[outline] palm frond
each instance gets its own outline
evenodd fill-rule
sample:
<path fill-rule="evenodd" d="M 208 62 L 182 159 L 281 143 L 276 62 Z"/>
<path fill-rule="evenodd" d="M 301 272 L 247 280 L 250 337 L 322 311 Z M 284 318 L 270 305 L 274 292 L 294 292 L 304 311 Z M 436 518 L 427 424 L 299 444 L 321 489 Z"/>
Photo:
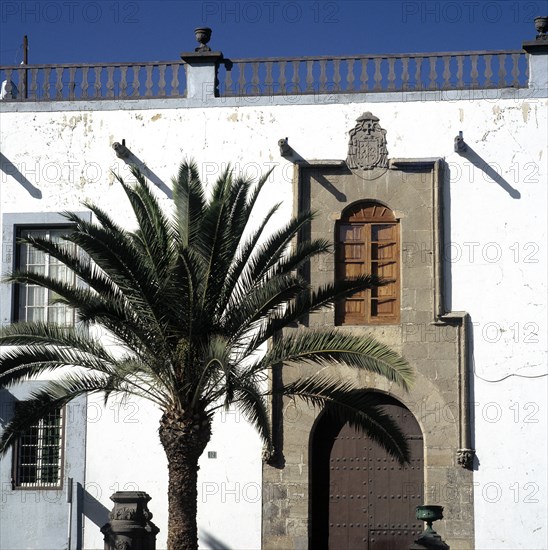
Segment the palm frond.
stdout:
<path fill-rule="evenodd" d="M 38 323 L 18 323 L 0 329 L 0 346 L 13 346 L 2 352 L 0 364 L 0 384 L 8 387 L 25 380 L 62 368 L 68 368 L 72 370 L 85 369 L 118 380 L 125 380 L 129 373 L 133 378 L 127 382 L 134 385 L 146 382 L 150 386 L 161 387 L 164 391 L 172 385 L 170 373 L 166 371 L 164 363 L 156 364 L 149 354 L 139 358 L 139 351 L 133 347 L 132 355 L 119 358 L 115 357 L 104 347 L 99 339 L 90 338 L 87 331 L 72 327 L 63 327 L 54 324 Z M 151 394 L 157 401 L 161 393 L 152 390 Z M 126 370 L 123 365 L 132 365 L 132 370 Z"/>
<path fill-rule="evenodd" d="M 293 251 L 289 252 L 274 265 L 268 272 L 266 277 L 267 281 L 289 275 L 295 279 L 299 278 L 298 271 L 305 263 L 313 257 L 326 252 L 329 250 L 329 244 L 324 240 L 320 239 L 315 241 L 299 244 Z M 228 317 L 238 312 L 240 305 L 248 295 L 264 285 L 264 278 L 256 279 L 253 276 L 251 271 L 254 267 L 248 266 L 243 270 L 237 283 L 233 289 L 231 297 L 226 307 L 227 317 Z M 309 285 L 302 279 L 302 290 L 308 289 Z"/>
<path fill-rule="evenodd" d="M 223 291 L 219 297 L 220 303 L 218 311 L 222 313 L 230 309 L 229 303 L 238 303 L 239 297 L 245 294 L 247 288 L 251 288 L 254 283 L 248 275 L 242 275 L 248 266 L 250 259 L 258 244 L 268 223 L 280 207 L 280 202 L 272 207 L 269 211 L 238 250 L 231 264 L 230 269 L 226 276 L 223 286 Z"/>
<path fill-rule="evenodd" d="M 102 393 L 106 401 L 112 393 L 142 396 L 177 418 L 206 414 L 206 424 L 217 407 L 238 406 L 270 448 L 273 443 L 267 401 L 270 394 L 266 378 L 273 365 L 308 364 L 319 369 L 335 363 L 382 376 L 408 389 L 414 375 L 408 363 L 391 350 L 371 338 L 335 328 L 321 331 L 286 329 L 296 321 L 357 292 L 384 283 L 376 277 L 364 276 L 312 289 L 301 269 L 316 257 L 331 252 L 331 244 L 323 239 L 305 240 L 303 231 L 313 218 L 312 212 L 302 212 L 266 238 L 266 228 L 280 206 L 274 204 L 260 221 L 252 217 L 259 197 L 271 173 L 264 174 L 255 186 L 250 179 L 233 176 L 230 167 L 223 171 L 207 194 L 194 161 L 184 161 L 173 181 L 173 214 L 166 214 L 152 187 L 138 170 L 131 171 L 137 182 L 130 185 L 117 175 L 135 217 L 137 229 L 130 231 L 118 224 L 107 211 L 92 203 L 84 202 L 94 215 L 93 224 L 70 212 L 64 215 L 73 225 L 63 244 L 32 236 L 22 241 L 52 256 L 73 271 L 79 281 L 72 283 L 28 271 L 15 271 L 8 280 L 50 289 L 56 301 L 76 309 L 86 328 L 96 326 L 117 346 L 116 354 L 100 340 L 79 329 L 36 323 L 13 325 L 0 331 L 0 384 L 9 385 L 58 370 L 61 378 L 48 384 L 28 402 L 27 413 L 17 417 L 4 436 L 1 449 L 12 443 L 27 421 L 84 393 Z M 284 386 L 281 394 L 300 398 L 366 430 L 403 461 L 407 451 L 394 423 L 354 386 L 316 376 Z M 273 343 L 262 357 L 260 348 L 269 339 Z"/>
<path fill-rule="evenodd" d="M 81 220 L 76 231 L 71 234 L 71 241 L 77 244 L 102 270 L 112 281 L 131 305 L 136 314 L 155 336 L 162 343 L 165 335 L 162 320 L 166 310 L 163 300 L 159 282 L 147 258 L 143 256 L 133 242 L 129 232 L 112 230 Z"/>
<path fill-rule="evenodd" d="M 129 305 L 124 295 L 110 277 L 106 275 L 100 267 L 80 251 L 75 251 L 65 245 L 60 244 L 44 238 L 30 236 L 20 240 L 23 242 L 51 256 L 67 267 L 90 288 L 96 291 L 97 295 L 104 298 L 106 302 L 118 303 L 123 302 L 125 306 Z M 36 284 L 50 289 L 61 294 L 58 289 L 51 286 L 47 286 L 49 281 L 57 281 L 57 279 L 44 276 L 32 271 L 17 270 L 6 277 L 6 281 L 12 282 Z M 70 234 L 65 237 L 68 242 L 72 242 Z"/>
<path fill-rule="evenodd" d="M 250 266 L 249 275 L 251 280 L 260 281 L 279 260 L 282 259 L 292 241 L 297 235 L 301 229 L 307 225 L 313 219 L 314 214 L 310 212 L 303 212 L 294 217 L 283 227 L 277 231 L 267 239 L 265 243 L 258 246 L 250 261 Z"/>
<path fill-rule="evenodd" d="M 179 235 L 182 246 L 187 247 L 192 245 L 201 232 L 201 223 L 204 213 L 205 203 L 204 190 L 199 177 L 198 168 L 194 161 L 185 161 L 180 165 L 177 177 L 172 179 L 175 211 L 174 225 Z"/>
<path fill-rule="evenodd" d="M 198 375 L 192 386 L 192 404 L 196 404 L 198 401 L 207 402 L 215 401 L 215 397 L 211 396 L 217 389 L 222 388 L 220 393 L 231 394 L 232 392 L 229 386 L 232 377 L 231 368 L 231 351 L 226 338 L 219 334 L 213 334 L 207 339 L 201 341 L 199 355 L 201 359 L 200 364 L 194 366 L 197 370 Z"/>
<path fill-rule="evenodd" d="M 370 336 L 360 336 L 335 329 L 322 331 L 307 329 L 301 329 L 283 337 L 272 344 L 271 348 L 257 364 L 256 370 L 260 370 L 279 363 L 294 364 L 305 363 L 318 365 L 322 367 L 334 364 L 341 364 L 380 375 L 400 385 L 405 389 L 409 389 L 414 377 L 413 370 L 408 362 L 387 346 L 379 342 Z"/>
<path fill-rule="evenodd" d="M 45 383 L 40 389 L 32 392 L 29 399 L 19 402 L 12 419 L 4 428 L 0 442 L 0 456 L 4 455 L 17 438 L 44 417 L 62 407 L 80 395 L 97 393 L 114 390 L 128 393 L 127 389 L 120 387 L 112 387 L 112 381 L 104 377 L 91 374 L 78 374 L 77 376 L 67 375 L 58 380 Z"/>
<path fill-rule="evenodd" d="M 338 419 L 342 425 L 347 422 L 353 427 L 363 430 L 375 441 L 402 464 L 408 463 L 410 459 L 408 444 L 401 430 L 392 417 L 382 410 L 378 396 L 371 392 L 367 392 L 347 382 L 339 382 L 329 378 L 318 376 L 305 379 L 301 379 L 289 384 L 285 385 L 278 390 L 283 396 L 297 397 L 315 406 L 322 407 L 325 414 L 331 415 Z"/>
<path fill-rule="evenodd" d="M 202 234 L 200 240 L 200 251 L 207 264 L 202 297 L 202 307 L 208 309 L 213 306 L 212 314 L 219 310 L 226 276 L 230 271 L 232 263 L 243 237 L 243 231 L 247 222 L 245 209 L 251 181 L 241 178 L 233 179 L 231 172 L 225 171 L 215 185 L 212 198 L 208 203 L 202 222 Z"/>
<path fill-rule="evenodd" d="M 159 204 L 142 173 L 137 167 L 133 166 L 131 172 L 138 182 L 132 187 L 126 184 L 121 177 L 116 176 L 125 191 L 133 210 L 139 228 L 131 234 L 135 244 L 141 249 L 143 257 L 148 258 L 150 267 L 155 273 L 157 279 L 160 283 L 165 280 L 172 259 L 172 255 L 176 248 L 174 241 L 178 236 L 170 231 L 170 225 Z"/>
<path fill-rule="evenodd" d="M 255 427 L 267 449 L 272 449 L 273 445 L 270 419 L 266 400 L 256 386 L 251 384 L 247 384 L 246 381 L 241 381 L 235 391 L 232 403 L 236 404 L 250 424 Z"/>
<path fill-rule="evenodd" d="M 252 335 L 248 343 L 247 348 L 250 352 L 266 342 L 280 331 L 306 316 L 319 311 L 331 305 L 358 292 L 382 285 L 384 281 L 373 275 L 361 275 L 355 278 L 347 280 L 341 280 L 323 286 L 313 291 L 306 290 L 300 294 L 297 299 L 290 302 L 283 309 L 273 316 L 258 330 Z"/>
<path fill-rule="evenodd" d="M 279 312 L 287 303 L 298 296 L 307 286 L 306 282 L 300 277 L 296 275 L 282 275 L 275 277 L 269 278 L 265 283 L 242 296 L 240 302 L 232 307 L 223 322 L 223 328 L 230 336 L 233 343 L 237 342 L 242 336 L 248 334 L 267 319 L 271 313 Z"/>

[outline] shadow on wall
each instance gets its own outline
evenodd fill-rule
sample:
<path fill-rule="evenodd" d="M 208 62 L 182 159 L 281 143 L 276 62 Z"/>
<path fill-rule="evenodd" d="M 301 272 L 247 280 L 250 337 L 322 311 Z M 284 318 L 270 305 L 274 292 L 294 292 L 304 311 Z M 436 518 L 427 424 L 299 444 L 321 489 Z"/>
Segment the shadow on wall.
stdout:
<path fill-rule="evenodd" d="M 443 217 L 443 251 L 442 256 L 444 281 L 442 291 L 442 302 L 444 311 L 448 312 L 452 311 L 452 264 L 450 255 L 445 252 L 450 249 L 451 243 L 451 174 L 448 165 L 444 162 L 443 179 L 442 205 Z"/>
<path fill-rule="evenodd" d="M 230 547 L 206 531 L 201 531 L 199 538 L 199 542 L 200 548 L 205 548 L 209 550 L 230 550 Z"/>
<path fill-rule="evenodd" d="M 13 415 L 14 408 L 14 404 L 17 400 L 13 394 L 4 388 L 0 388 L 0 429 L 4 429 L 11 419 Z"/>
<path fill-rule="evenodd" d="M 82 505 L 81 510 L 83 511 L 83 515 L 93 522 L 97 527 L 99 529 L 109 521 L 109 514 L 110 510 L 108 509 L 90 493 L 78 482 L 77 492 L 79 501 Z"/>
<path fill-rule="evenodd" d="M 514 199 L 520 199 L 521 195 L 519 191 L 513 187 L 485 160 L 467 144 L 467 149 L 459 153 L 461 156 L 469 161 L 503 189 Z"/>
<path fill-rule="evenodd" d="M 469 421 L 467 429 L 470 430 L 469 434 L 470 448 L 476 449 L 476 407 L 472 405 L 476 403 L 475 394 L 475 386 L 476 378 L 474 357 L 474 333 L 471 315 L 468 319 L 469 324 L 467 333 L 469 338 L 468 345 L 468 356 L 466 362 L 470 370 L 468 373 L 469 379 L 469 393 L 468 397 L 469 403 Z M 474 454 L 471 468 L 474 472 L 479 470 L 480 462 L 479 458 L 475 452 Z"/>
<path fill-rule="evenodd" d="M 11 176 L 20 184 L 24 187 L 33 198 L 42 199 L 42 192 L 29 181 L 16 165 L 11 162 L 8 158 L 0 152 L 0 168 L 7 176 Z"/>
<path fill-rule="evenodd" d="M 172 190 L 151 170 L 147 167 L 146 163 L 139 158 L 125 146 L 125 139 L 122 144 L 116 143 L 112 146 L 117 152 L 117 156 L 127 165 L 130 167 L 132 166 L 139 169 L 142 174 L 151 182 L 164 192 L 169 199 L 173 198 Z M 122 153 L 118 152 L 122 149 Z"/>
<path fill-rule="evenodd" d="M 340 202 L 344 202 L 347 200 L 346 195 L 342 193 L 325 177 L 325 173 L 320 170 L 313 170 L 314 166 L 315 165 L 311 164 L 294 149 L 289 144 L 287 138 L 279 140 L 278 144 L 280 148 L 280 154 L 282 157 L 296 165 L 304 167 L 310 166 L 312 169 L 311 177 L 316 181 L 335 197 Z M 352 173 L 347 169 L 348 173 Z"/>

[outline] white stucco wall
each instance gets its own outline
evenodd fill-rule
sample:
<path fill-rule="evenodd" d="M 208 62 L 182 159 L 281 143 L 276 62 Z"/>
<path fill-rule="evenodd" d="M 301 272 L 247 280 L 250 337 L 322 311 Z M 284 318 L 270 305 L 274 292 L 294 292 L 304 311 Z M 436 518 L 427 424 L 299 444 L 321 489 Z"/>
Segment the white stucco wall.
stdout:
<path fill-rule="evenodd" d="M 548 544 L 546 525 L 547 386 L 546 367 L 547 333 L 546 289 L 547 275 L 546 248 L 547 240 L 547 116 L 546 102 L 495 103 L 484 109 L 464 108 L 465 136 L 474 136 L 471 143 L 476 152 L 496 169 L 500 166 L 505 181 L 517 191 L 515 198 L 484 176 L 482 172 L 461 162 L 451 185 L 451 249 L 447 254 L 452 261 L 453 309 L 470 311 L 474 325 L 474 378 L 475 446 L 479 460 L 479 467 L 474 476 L 475 490 L 476 548 L 542 548 Z"/>
<path fill-rule="evenodd" d="M 277 140 L 284 136 L 303 159 L 346 159 L 349 131 L 364 111 L 374 112 L 387 134 L 389 157 L 444 157 L 450 169 L 449 233 L 447 239 L 449 306 L 454 310 L 468 310 L 474 323 L 474 381 L 475 422 L 474 443 L 480 464 L 474 475 L 476 548 L 481 549 L 542 549 L 546 547 L 546 435 L 547 431 L 546 324 L 547 101 L 527 96 L 525 92 L 505 100 L 494 92 L 473 100 L 444 95 L 443 100 L 409 101 L 403 96 L 388 103 L 357 96 L 343 104 L 328 103 L 257 105 L 252 101 L 235 106 L 180 108 L 173 107 L 114 110 L 75 111 L 7 112 L 1 113 L 2 166 L 0 192 L 0 213 L 79 209 L 82 198 L 93 198 L 121 222 L 126 222 L 127 206 L 109 168 L 128 174 L 123 162 L 116 158 L 110 144 L 125 139 L 129 148 L 167 187 L 182 157 L 196 158 L 205 179 L 212 180 L 228 162 L 252 177 L 275 165 L 273 176 L 266 187 L 261 208 L 283 199 L 278 222 L 291 213 L 293 166 L 279 155 Z M 235 414 L 216 419 L 213 438 L 207 450 L 217 451 L 217 458 L 201 460 L 199 520 L 203 541 L 208 534 L 231 548 L 260 548 L 261 503 L 254 488 L 261 485 L 261 445 L 259 439 Z M 135 422 L 122 421 L 131 411 L 119 410 L 118 422 L 112 422 L 116 409 L 102 409 L 100 420 L 88 422 L 86 482 L 95 499 L 110 510 L 109 494 L 131 483 L 153 496 L 149 506 L 161 531 L 158 548 L 165 548 L 166 512 L 166 463 L 156 436 L 158 415 L 143 403 L 136 403 Z M 86 521 L 85 548 L 102 548 L 101 537 L 91 519 Z M 453 140 L 460 130 L 472 151 L 459 156 L 453 149 Z M 8 320 L 9 305 L 2 303 L 1 318 Z M 169 205 L 162 184 L 157 193 Z M 20 172 L 15 178 L 9 161 Z M 449 494 L 455 488 L 440 487 Z"/>

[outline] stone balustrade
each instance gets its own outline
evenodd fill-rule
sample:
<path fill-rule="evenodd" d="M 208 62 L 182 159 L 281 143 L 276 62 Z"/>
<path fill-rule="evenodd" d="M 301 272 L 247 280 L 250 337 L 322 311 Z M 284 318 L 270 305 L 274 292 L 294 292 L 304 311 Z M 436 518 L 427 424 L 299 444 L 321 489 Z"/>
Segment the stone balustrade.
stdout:
<path fill-rule="evenodd" d="M 212 97 L 229 97 L 387 92 L 478 89 L 522 88 L 529 86 L 528 54 L 523 50 L 509 51 L 481 51 L 441 53 L 270 58 L 226 59 L 220 54 L 211 61 L 216 81 L 211 83 Z M 0 66 L 0 80 L 4 81 L 2 93 L 4 101 L 33 102 L 107 100 L 125 100 L 187 97 L 192 94 L 191 68 L 200 62 L 200 54 L 194 54 L 182 61 L 82 64 L 30 65 Z"/>

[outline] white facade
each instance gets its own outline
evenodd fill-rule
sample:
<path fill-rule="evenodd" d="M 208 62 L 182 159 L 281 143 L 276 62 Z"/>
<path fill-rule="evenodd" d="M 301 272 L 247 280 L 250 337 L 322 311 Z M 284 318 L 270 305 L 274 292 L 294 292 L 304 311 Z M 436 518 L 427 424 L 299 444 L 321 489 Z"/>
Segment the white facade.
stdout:
<path fill-rule="evenodd" d="M 86 102 L 5 103 L 1 105 L 0 134 L 1 145 L 0 224 L 7 214 L 78 211 L 84 198 L 95 201 L 122 223 L 130 223 L 126 201 L 110 170 L 129 176 L 126 164 L 115 156 L 112 144 L 123 140 L 136 158 L 145 163 L 167 209 L 170 180 L 182 158 L 195 158 L 205 179 L 211 182 L 227 163 L 253 177 L 275 166 L 262 198 L 262 208 L 280 200 L 285 201 L 277 220 L 285 219 L 293 209 L 293 162 L 280 156 L 277 141 L 284 136 L 303 160 L 347 158 L 348 132 L 362 112 L 374 112 L 386 130 L 389 158 L 442 157 L 449 168 L 450 180 L 445 190 L 446 221 L 446 300 L 451 311 L 468 311 L 474 324 L 472 400 L 474 413 L 472 440 L 479 463 L 474 475 L 475 544 L 477 549 L 545 549 L 547 544 L 547 435 L 548 379 L 546 375 L 547 323 L 547 140 L 548 116 L 546 88 L 514 90 L 394 93 L 252 98 L 209 98 L 207 104 L 191 99 L 153 99 Z M 165 548 L 167 517 L 167 463 L 157 437 L 159 413 L 146 403 L 109 404 L 106 408 L 91 398 L 87 406 L 87 419 L 83 549 L 103 548 L 98 522 L 112 506 L 108 496 L 117 490 L 146 490 L 151 496 L 150 509 L 160 530 L 157 548 Z M 202 548 L 215 548 L 215 541 L 234 549 L 261 548 L 261 444 L 259 438 L 235 412 L 217 417 L 200 469 L 199 525 Z M 3 325 L 11 321 L 11 293 L 5 285 L 1 294 L 0 318 Z M 2 272 L 12 268 L 12 242 L 2 241 Z M 0 530 L 9 529 L 9 510 L 1 498 Z M 454 139 L 461 131 L 469 150 L 463 153 L 454 152 Z M 447 500 L 453 498 L 454 486 L 438 487 Z M 436 409 L 419 413 L 445 416 L 449 411 Z M 0 469 L 8 467 L 6 458 L 1 460 Z M 216 458 L 208 458 L 208 451 L 216 452 Z"/>

